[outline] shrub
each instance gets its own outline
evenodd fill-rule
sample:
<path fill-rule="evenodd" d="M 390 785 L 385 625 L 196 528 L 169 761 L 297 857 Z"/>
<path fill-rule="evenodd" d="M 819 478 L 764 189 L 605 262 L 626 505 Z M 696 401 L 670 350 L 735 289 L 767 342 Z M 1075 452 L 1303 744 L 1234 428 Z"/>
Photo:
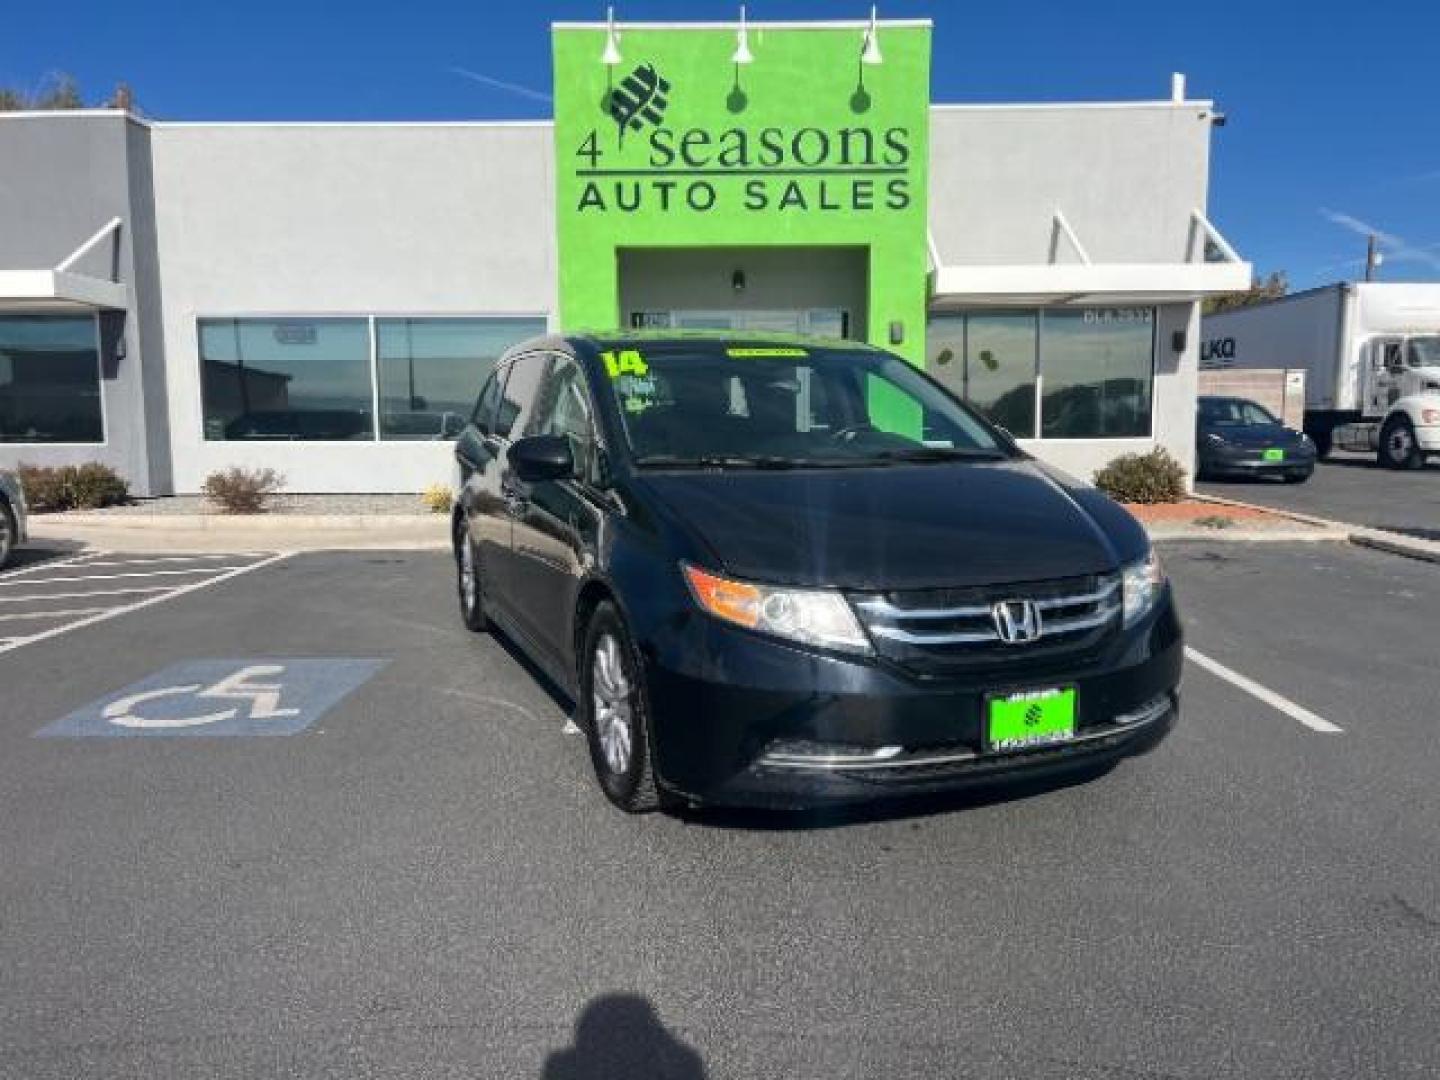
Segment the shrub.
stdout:
<path fill-rule="evenodd" d="M 209 475 L 204 482 L 202 489 L 207 498 L 216 503 L 228 514 L 254 514 L 263 512 L 268 498 L 283 486 L 283 477 L 271 468 L 251 470 L 237 467 L 218 471 Z"/>
<path fill-rule="evenodd" d="M 29 507 L 36 512 L 55 512 L 76 509 L 96 509 L 126 503 L 129 499 L 128 483 L 109 467 L 96 461 L 79 466 L 45 467 L 22 465 L 18 470 Z"/>
<path fill-rule="evenodd" d="M 1182 466 L 1165 449 L 1157 447 L 1149 453 L 1123 455 L 1116 458 L 1095 474 L 1095 485 L 1116 501 L 1141 504 L 1178 502 L 1186 496 L 1186 475 Z"/>
<path fill-rule="evenodd" d="M 75 505 L 79 508 L 99 508 L 126 503 L 129 499 L 128 483 L 113 470 L 99 463 L 86 463 L 75 470 L 73 485 Z"/>
<path fill-rule="evenodd" d="M 440 484 L 431 484 L 420 494 L 420 501 L 434 514 L 444 514 L 449 512 L 453 505 L 453 495 L 448 485 Z"/>

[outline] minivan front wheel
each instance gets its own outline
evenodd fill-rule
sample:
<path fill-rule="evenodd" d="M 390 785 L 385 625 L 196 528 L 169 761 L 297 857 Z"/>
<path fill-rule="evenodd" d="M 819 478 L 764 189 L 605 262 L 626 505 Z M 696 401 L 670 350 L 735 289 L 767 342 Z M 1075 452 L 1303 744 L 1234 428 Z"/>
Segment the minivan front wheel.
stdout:
<path fill-rule="evenodd" d="M 455 556 L 457 574 L 457 590 L 462 621 L 466 628 L 473 632 L 481 632 L 487 629 L 487 619 L 485 613 L 479 563 L 468 525 L 462 525 L 456 532 Z"/>
<path fill-rule="evenodd" d="M 580 703 L 592 761 L 598 781 L 607 798 L 620 809 L 633 814 L 657 810 L 661 802 L 653 771 L 645 693 L 634 645 L 616 607 L 608 601 L 597 606 L 587 627 L 580 664 L 581 698 Z"/>

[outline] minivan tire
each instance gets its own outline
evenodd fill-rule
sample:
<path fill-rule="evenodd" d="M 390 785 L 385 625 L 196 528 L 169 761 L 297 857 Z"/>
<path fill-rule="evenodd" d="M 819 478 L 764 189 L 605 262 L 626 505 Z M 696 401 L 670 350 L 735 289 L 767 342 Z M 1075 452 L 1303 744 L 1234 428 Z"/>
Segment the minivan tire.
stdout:
<path fill-rule="evenodd" d="M 660 809 L 663 801 L 654 775 L 648 705 L 638 652 L 619 612 L 611 601 L 603 601 L 595 608 L 585 630 L 583 647 L 580 653 L 578 711 L 599 785 L 610 802 L 628 814 L 648 813 Z"/>
<path fill-rule="evenodd" d="M 457 579 L 457 592 L 462 623 L 470 631 L 480 633 L 488 629 L 488 620 L 486 616 L 479 559 L 467 525 L 463 524 L 456 530 L 455 557 Z"/>
<path fill-rule="evenodd" d="M 1379 461 L 1388 468 L 1400 470 L 1412 470 L 1424 467 L 1425 455 L 1418 442 L 1412 425 L 1408 417 L 1396 416 L 1387 421 L 1381 431 L 1379 443 Z"/>

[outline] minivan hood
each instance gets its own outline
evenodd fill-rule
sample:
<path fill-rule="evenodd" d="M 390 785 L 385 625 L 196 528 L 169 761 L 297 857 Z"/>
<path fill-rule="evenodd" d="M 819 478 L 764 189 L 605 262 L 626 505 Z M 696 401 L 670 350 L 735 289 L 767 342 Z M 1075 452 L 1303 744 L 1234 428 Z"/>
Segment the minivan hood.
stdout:
<path fill-rule="evenodd" d="M 741 578 L 785 584 L 826 586 L 864 590 L 890 590 L 972 586 L 1070 577 L 1115 569 L 1125 551 L 1143 550 L 1144 536 L 1128 514 L 1092 490 L 1069 490 L 1041 468 L 1023 460 L 994 463 L 953 463 L 868 468 L 642 473 L 638 478 L 723 565 L 719 569 Z"/>

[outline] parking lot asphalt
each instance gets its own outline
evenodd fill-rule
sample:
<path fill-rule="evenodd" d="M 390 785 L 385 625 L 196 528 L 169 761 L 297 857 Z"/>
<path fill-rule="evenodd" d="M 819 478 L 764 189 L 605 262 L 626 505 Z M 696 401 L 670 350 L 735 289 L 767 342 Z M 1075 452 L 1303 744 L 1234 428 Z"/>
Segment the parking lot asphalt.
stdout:
<path fill-rule="evenodd" d="M 1435 647 L 1436 567 L 1350 547 L 1194 543 L 1164 549 L 1194 649 L 1343 729 L 1323 735 L 1202 666 L 1187 666 L 1182 723 L 1156 752 L 1081 783 L 836 817 L 622 816 L 595 789 L 582 740 L 563 732 L 566 710 L 500 640 L 459 628 L 446 557 L 416 552 L 301 555 L 0 654 L 0 1076 L 572 1077 L 1422 1077 L 1440 1072 L 1433 996 L 1440 955 Z M 220 657 L 251 664 L 225 700 L 277 715 L 316 694 L 264 696 L 298 658 L 368 662 L 327 713 L 289 716 L 294 736 L 207 738 L 34 736 L 157 673 Z M 127 715 L 161 715 L 167 676 L 126 697 Z"/>
<path fill-rule="evenodd" d="M 1379 467 L 1373 455 L 1334 452 L 1329 459 L 1318 463 L 1312 478 L 1303 484 L 1286 484 L 1274 479 L 1241 478 L 1209 480 L 1195 485 L 1198 492 L 1303 513 L 1347 523 L 1391 530 L 1440 541 L 1440 460 L 1431 461 L 1421 470 L 1400 472 Z"/>

